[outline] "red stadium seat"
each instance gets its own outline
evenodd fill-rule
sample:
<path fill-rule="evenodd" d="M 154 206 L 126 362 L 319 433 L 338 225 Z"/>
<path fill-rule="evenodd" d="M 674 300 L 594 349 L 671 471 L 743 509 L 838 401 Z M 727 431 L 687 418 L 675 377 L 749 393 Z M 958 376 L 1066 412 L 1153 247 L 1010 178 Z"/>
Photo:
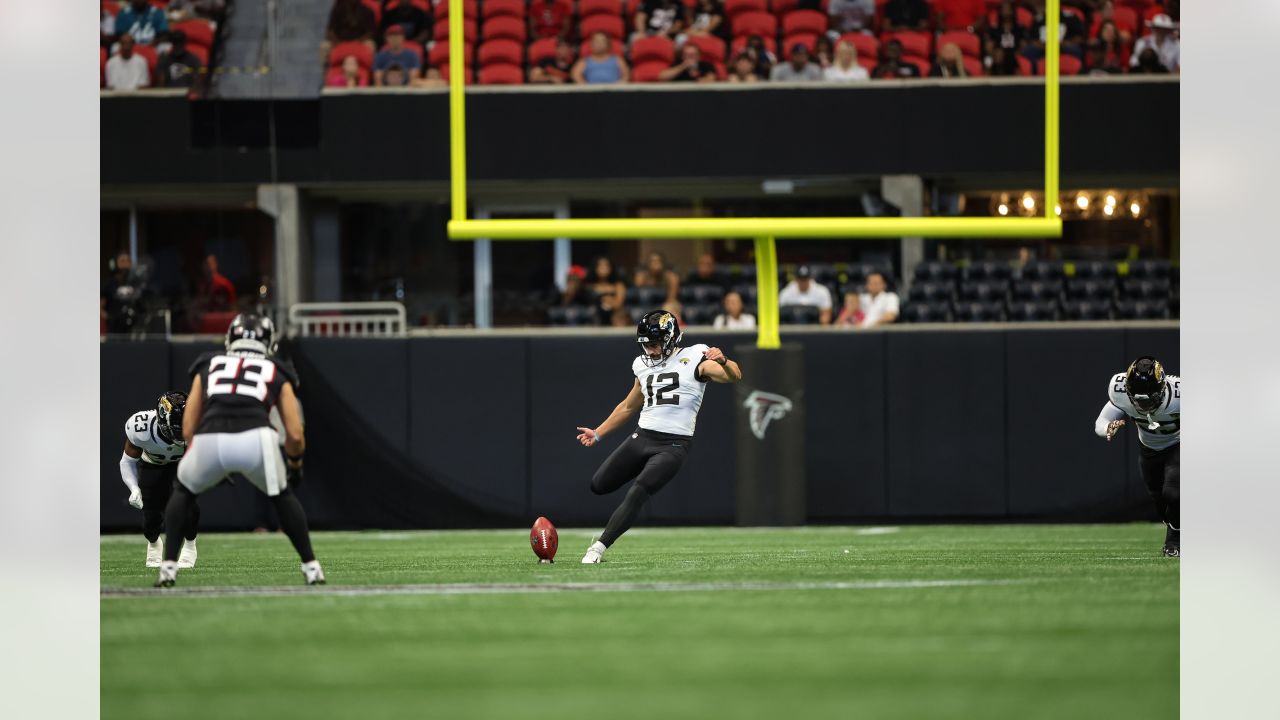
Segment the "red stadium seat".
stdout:
<path fill-rule="evenodd" d="M 792 48 L 797 44 L 802 44 L 807 48 L 810 53 L 813 53 L 818 38 L 818 34 L 806 33 L 801 33 L 785 37 L 782 43 L 782 48 L 784 59 L 790 59 Z"/>
<path fill-rule="evenodd" d="M 474 69 L 469 66 L 464 69 L 464 84 L 472 84 L 475 80 Z M 443 80 L 449 83 L 450 77 L 450 68 L 447 63 L 439 66 L 439 71 Z"/>
<path fill-rule="evenodd" d="M 362 68 L 368 69 L 372 67 L 374 56 L 373 50 L 364 42 L 356 41 L 350 41 L 335 44 L 329 54 L 329 66 L 334 67 L 340 66 L 345 58 L 350 55 L 355 57 Z"/>
<path fill-rule="evenodd" d="M 845 34 L 840 37 L 840 41 L 845 41 L 853 44 L 857 51 L 859 58 L 869 58 L 876 59 L 879 55 L 879 49 L 880 43 L 875 37 L 867 34 L 854 32 Z"/>
<path fill-rule="evenodd" d="M 731 44 L 731 54 L 734 56 L 744 51 L 750 36 L 744 35 L 735 37 Z M 768 52 L 777 55 L 777 47 L 775 39 L 771 36 L 762 36 L 762 42 Z"/>
<path fill-rule="evenodd" d="M 691 36 L 686 37 L 686 43 L 694 45 L 698 47 L 704 60 L 714 63 L 724 63 L 726 50 L 724 41 L 714 36 L 702 35 L 704 36 Z"/>
<path fill-rule="evenodd" d="M 180 30 L 185 34 L 188 46 L 200 46 L 207 49 L 211 48 L 213 43 L 213 31 L 209 22 L 202 20 L 191 20 L 171 24 L 170 30 Z"/>
<path fill-rule="evenodd" d="M 813 10 L 796 10 L 785 15 L 782 20 L 783 35 L 788 35 L 805 33 L 810 34 L 820 34 L 826 32 L 828 25 L 828 19 L 826 15 Z"/>
<path fill-rule="evenodd" d="M 879 63 L 877 58 L 872 57 L 870 58 L 859 56 L 857 61 L 859 65 L 865 69 L 870 73 L 877 67 Z"/>
<path fill-rule="evenodd" d="M 485 0 L 483 7 L 483 17 L 486 21 L 493 17 L 508 16 L 522 20 L 525 18 L 526 10 L 524 0 Z"/>
<path fill-rule="evenodd" d="M 716 76 L 718 81 L 726 81 L 728 76 L 726 64 L 720 62 L 713 63 L 715 68 Z"/>
<path fill-rule="evenodd" d="M 800 0 L 770 0 L 770 11 L 778 16 L 782 16 L 794 9 L 798 6 Z M 826 4 L 824 0 L 824 6 Z"/>
<path fill-rule="evenodd" d="M 759 35 L 766 39 L 776 37 L 778 24 L 776 17 L 765 12 L 755 11 L 745 11 L 734 18 L 731 23 L 734 36 L 744 36 Z"/>
<path fill-rule="evenodd" d="M 469 42 L 474 42 L 478 34 L 478 28 L 476 20 L 464 16 L 464 39 Z M 445 22 L 436 22 L 433 27 L 433 40 L 440 42 L 447 41 L 449 36 L 449 23 Z"/>
<path fill-rule="evenodd" d="M 149 71 L 153 79 L 155 76 L 155 69 L 157 64 L 158 56 L 156 50 L 153 46 L 136 43 L 133 50 L 138 54 L 144 57 L 147 62 Z"/>
<path fill-rule="evenodd" d="M 113 0 L 103 0 L 100 7 L 109 14 L 113 16 L 118 15 L 121 9 L 122 9 L 120 3 Z"/>
<path fill-rule="evenodd" d="M 652 61 L 637 64 L 632 70 L 631 79 L 635 82 L 655 82 L 659 81 L 659 74 L 672 64 L 668 62 Z"/>
<path fill-rule="evenodd" d="M 1031 26 L 1035 20 L 1034 14 L 1028 9 L 1018 4 L 1015 8 L 1015 15 L 1017 23 L 1025 28 Z M 995 27 L 998 23 L 998 10 L 994 9 L 988 14 L 988 26 Z"/>
<path fill-rule="evenodd" d="M 495 64 L 479 69 L 479 84 L 484 85 L 519 85 L 524 83 L 524 75 L 520 66 L 513 64 Z"/>
<path fill-rule="evenodd" d="M 438 25 L 440 20 L 449 17 L 449 4 L 448 0 L 437 0 L 434 4 L 434 8 L 431 12 Z M 478 0 L 464 0 L 464 18 L 473 20 L 479 17 L 478 6 Z"/>
<path fill-rule="evenodd" d="M 429 52 L 428 62 L 431 67 L 444 67 L 449 61 L 449 43 L 446 41 L 435 43 Z M 472 64 L 473 60 L 473 47 L 471 43 L 465 43 L 463 51 L 465 63 L 469 68 Z"/>
<path fill-rule="evenodd" d="M 913 56 L 908 56 L 904 55 L 902 59 L 902 63 L 909 63 L 914 65 L 919 69 L 920 77 L 928 77 L 932 67 L 932 62 L 926 58 Z"/>
<path fill-rule="evenodd" d="M 540 64 L 543 60 L 554 56 L 557 44 L 556 38 L 544 38 L 535 41 L 528 46 L 528 57 L 529 65 L 534 66 Z"/>
<path fill-rule="evenodd" d="M 904 56 L 913 56 L 927 59 L 930 55 L 930 34 L 922 32 L 893 32 L 884 34 L 881 39 L 883 44 L 896 39 L 902 44 Z"/>
<path fill-rule="evenodd" d="M 522 43 L 526 40 L 527 24 L 523 20 L 507 16 L 499 16 L 486 21 L 482 29 L 482 40 L 488 40 L 507 39 Z"/>
<path fill-rule="evenodd" d="M 635 39 L 631 46 L 631 62 L 637 65 L 647 62 L 661 62 L 668 66 L 673 62 L 675 50 L 674 45 L 670 39 L 664 36 L 652 36 Z"/>
<path fill-rule="evenodd" d="M 195 45 L 187 46 L 187 50 L 200 59 L 202 67 L 208 67 L 209 50 L 203 46 Z"/>
<path fill-rule="evenodd" d="M 523 64 L 524 49 L 521 44 L 511 40 L 503 39 L 486 41 L 479 46 L 477 61 L 482 69 L 491 65 L 505 64 L 518 66 Z M 481 84 L 489 84 L 484 81 L 482 73 Z"/>
<path fill-rule="evenodd" d="M 1061 7 L 1062 11 L 1075 17 L 1082 23 L 1087 21 L 1084 11 L 1072 5 L 1063 4 Z"/>
<path fill-rule="evenodd" d="M 578 7 L 578 13 L 581 19 L 585 19 L 596 15 L 607 15 L 615 17 L 621 17 L 623 10 L 623 4 L 622 0 L 580 0 Z"/>
<path fill-rule="evenodd" d="M 982 61 L 977 58 L 966 55 L 962 58 L 967 74 L 976 77 L 985 75 L 985 68 Z"/>
<path fill-rule="evenodd" d="M 621 40 L 625 34 L 625 26 L 621 17 L 610 15 L 593 15 L 582 20 L 580 24 L 580 37 L 587 38 L 597 32 L 602 32 L 615 40 Z"/>
<path fill-rule="evenodd" d="M 1137 35 L 1140 25 L 1139 13 L 1133 8 L 1120 5 L 1114 5 L 1114 21 L 1118 28 L 1133 35 Z"/>
<path fill-rule="evenodd" d="M 938 36 L 937 43 L 938 49 L 949 43 L 955 43 L 966 57 L 978 58 L 982 56 L 981 44 L 977 35 L 964 31 L 952 31 L 942 33 Z"/>
<path fill-rule="evenodd" d="M 725 0 L 724 5 L 724 12 L 726 16 L 731 22 L 739 15 L 745 12 L 767 12 L 767 5 L 765 0 Z"/>
<path fill-rule="evenodd" d="M 643 0 L 626 0 L 626 15 L 628 19 L 633 18 L 636 13 L 640 11 Z M 682 0 L 682 4 L 691 8 L 696 4 L 696 0 Z"/>
<path fill-rule="evenodd" d="M 108 50 L 104 47 L 100 47 L 100 87 L 105 87 L 105 68 L 108 57 Z"/>
<path fill-rule="evenodd" d="M 1024 56 L 1020 54 L 1016 54 L 1016 59 L 1018 67 L 1018 75 L 1023 76 L 1028 76 L 1032 75 L 1032 63 Z"/>
<path fill-rule="evenodd" d="M 1060 54 L 1060 75 L 1078 75 L 1082 68 L 1082 62 L 1071 54 Z M 1038 64 L 1037 71 L 1037 75 L 1044 75 L 1046 70 L 1045 66 L 1046 64 L 1043 59 Z"/>

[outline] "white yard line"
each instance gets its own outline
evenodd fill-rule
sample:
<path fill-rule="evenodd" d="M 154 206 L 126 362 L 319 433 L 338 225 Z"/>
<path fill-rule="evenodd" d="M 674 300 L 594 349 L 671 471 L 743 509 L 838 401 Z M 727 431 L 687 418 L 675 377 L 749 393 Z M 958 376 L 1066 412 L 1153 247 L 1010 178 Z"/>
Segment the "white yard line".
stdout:
<path fill-rule="evenodd" d="M 148 588 L 103 588 L 100 596 L 105 599 L 148 597 L 269 597 L 326 596 L 449 595 L 514 594 L 576 592 L 693 592 L 748 591 L 838 590 L 914 589 L 967 587 L 1022 584 L 1031 581 L 1006 579 L 955 579 L 951 580 L 889 580 L 773 583 L 765 582 L 714 582 L 692 583 L 662 582 L 628 583 L 450 584 L 383 585 L 351 586 L 298 586 L 252 587 L 245 586 L 172 588 L 160 590 Z"/>

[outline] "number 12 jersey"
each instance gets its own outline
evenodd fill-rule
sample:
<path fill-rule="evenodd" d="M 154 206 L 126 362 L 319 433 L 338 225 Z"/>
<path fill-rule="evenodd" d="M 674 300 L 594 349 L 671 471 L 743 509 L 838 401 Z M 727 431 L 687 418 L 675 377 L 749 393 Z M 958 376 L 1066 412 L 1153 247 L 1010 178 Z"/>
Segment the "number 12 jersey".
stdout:
<path fill-rule="evenodd" d="M 277 404 L 283 385 L 287 382 L 296 387 L 298 383 L 292 368 L 269 357 L 233 355 L 209 353 L 197 360 L 188 373 L 201 377 L 204 404 L 197 433 L 236 433 L 255 428 L 271 426 L 269 416 L 271 408 Z"/>
<path fill-rule="evenodd" d="M 680 348 L 663 362 L 652 367 L 647 364 L 645 356 L 638 356 L 633 362 L 632 370 L 640 384 L 643 400 L 639 421 L 639 428 L 676 435 L 690 436 L 694 434 L 697 414 L 705 393 L 707 381 L 698 377 L 697 368 L 703 361 L 708 345 L 696 344 L 686 348 Z"/>

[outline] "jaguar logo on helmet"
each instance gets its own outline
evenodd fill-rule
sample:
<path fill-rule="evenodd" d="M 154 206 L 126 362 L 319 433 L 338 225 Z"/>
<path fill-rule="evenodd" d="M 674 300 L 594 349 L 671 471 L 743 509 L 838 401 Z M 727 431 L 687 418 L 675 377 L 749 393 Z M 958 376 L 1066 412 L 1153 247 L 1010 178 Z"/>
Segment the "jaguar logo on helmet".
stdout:
<path fill-rule="evenodd" d="M 753 389 L 742 405 L 749 411 L 748 422 L 753 435 L 760 440 L 764 440 L 769 424 L 775 420 L 781 420 L 793 410 L 793 402 L 785 396 Z"/>
<path fill-rule="evenodd" d="M 1126 371 L 1125 393 L 1135 409 L 1143 413 L 1151 413 L 1158 409 L 1165 399 L 1166 394 L 1165 373 L 1161 363 L 1152 356 L 1142 356 L 1133 362 Z"/>

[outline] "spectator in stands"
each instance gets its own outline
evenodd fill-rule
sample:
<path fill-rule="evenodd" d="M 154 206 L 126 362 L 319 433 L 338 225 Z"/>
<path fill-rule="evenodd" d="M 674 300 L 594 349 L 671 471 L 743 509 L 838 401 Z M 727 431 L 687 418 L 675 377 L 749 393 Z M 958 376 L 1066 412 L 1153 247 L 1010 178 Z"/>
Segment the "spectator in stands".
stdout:
<path fill-rule="evenodd" d="M 713 82 L 717 80 L 715 67 L 712 63 L 702 60 L 700 48 L 692 43 L 686 43 L 681 47 L 679 59 L 671 66 L 659 72 L 658 78 L 663 81 L 680 82 L 696 82 L 700 83 Z"/>
<path fill-rule="evenodd" d="M 363 41 L 372 44 L 376 28 L 376 20 L 373 11 L 358 0 L 335 0 L 329 19 L 327 31 L 327 41 L 332 44 L 350 41 Z"/>
<path fill-rule="evenodd" d="M 364 87 L 369 85 L 367 74 L 363 72 L 356 57 L 348 54 L 343 60 L 340 67 L 331 69 L 326 78 L 326 87 Z"/>
<path fill-rule="evenodd" d="M 995 56 L 995 49 L 1000 48 L 1006 51 L 1002 56 L 1012 62 L 1012 67 L 1015 71 L 1007 74 L 1016 74 L 1016 62 L 1012 57 L 1013 53 L 1019 50 L 1028 37 L 1028 28 L 1018 22 L 1015 4 L 1009 0 L 1005 0 L 998 8 L 996 24 L 986 32 L 986 43 L 987 55 L 991 57 Z"/>
<path fill-rule="evenodd" d="M 987 71 L 990 76 L 1015 76 L 1019 74 L 1018 54 L 1014 49 L 997 46 L 992 49 L 991 55 L 987 59 L 988 64 Z"/>
<path fill-rule="evenodd" d="M 730 280 L 716 268 L 714 257 L 710 252 L 700 255 L 696 262 L 695 267 L 686 278 L 684 285 L 688 287 L 702 286 L 718 287 L 723 290 L 727 288 Z"/>
<path fill-rule="evenodd" d="M 132 91 L 150 86 L 148 62 L 140 55 L 134 52 L 134 40 L 131 34 L 125 33 L 119 39 L 119 52 L 108 60 L 106 66 L 106 85 L 108 89 L 120 91 Z"/>
<path fill-rule="evenodd" d="M 936 28 L 940 31 L 964 31 L 981 33 L 986 24 L 986 4 L 984 0 L 934 0 L 933 4 L 936 11 Z"/>
<path fill-rule="evenodd" d="M 1161 63 L 1159 56 L 1154 48 L 1148 46 L 1134 57 L 1135 65 L 1131 67 L 1130 72 L 1134 74 L 1166 74 L 1170 71 Z"/>
<path fill-rule="evenodd" d="M 758 35 L 750 35 L 745 46 L 745 52 L 751 56 L 755 64 L 755 74 L 762 79 L 769 77 L 773 66 L 778 62 L 774 53 L 770 52 L 764 42 L 762 37 Z"/>
<path fill-rule="evenodd" d="M 725 16 L 722 0 L 696 0 L 695 4 L 685 9 L 685 24 L 687 35 L 707 36 L 716 37 L 725 41 L 729 40 L 728 32 L 729 26 Z"/>
<path fill-rule="evenodd" d="M 844 304 L 835 322 L 837 326 L 849 328 L 858 327 L 862 326 L 865 316 L 860 305 L 860 297 L 858 293 L 854 292 L 846 292 L 844 298 Z"/>
<path fill-rule="evenodd" d="M 168 31 L 168 21 L 164 11 L 152 5 L 146 0 L 132 0 L 121 9 L 115 18 L 114 29 L 115 33 L 128 33 L 136 44 L 156 45 Z"/>
<path fill-rule="evenodd" d="M 110 39 L 116 35 L 115 28 L 115 16 L 108 11 L 108 6 L 103 2 L 100 11 L 100 44 L 105 47 L 110 45 Z"/>
<path fill-rule="evenodd" d="M 1168 14 L 1161 13 L 1154 16 L 1147 24 L 1152 33 L 1139 38 L 1134 47 L 1134 58 L 1130 61 L 1133 67 L 1139 67 L 1138 57 L 1147 49 L 1153 49 L 1158 56 L 1159 64 L 1169 72 L 1178 72 L 1180 65 L 1180 42 L 1175 32 L 1177 26 Z"/>
<path fill-rule="evenodd" d="M 129 332 L 133 305 L 140 294 L 137 281 L 132 272 L 131 256 L 127 253 L 121 251 L 115 258 L 110 267 L 111 273 L 102 283 L 100 295 L 100 324 L 105 325 L 107 333 Z"/>
<path fill-rule="evenodd" d="M 823 70 L 827 69 L 834 63 L 835 57 L 834 45 L 831 39 L 824 34 L 820 36 L 815 40 L 813 54 L 812 52 L 814 62 Z"/>
<path fill-rule="evenodd" d="M 900 304 L 898 294 L 887 291 L 887 283 L 882 273 L 872 272 L 867 276 L 866 287 L 867 292 L 860 297 L 859 303 L 864 315 L 862 323 L 862 327 L 871 327 L 895 322 L 898 316 Z"/>
<path fill-rule="evenodd" d="M 664 256 L 660 252 L 653 251 L 648 254 L 644 269 L 637 273 L 635 280 L 635 287 L 665 287 L 667 291 L 665 302 L 669 303 L 677 301 L 680 284 L 680 277 L 668 267 Z"/>
<path fill-rule="evenodd" d="M 566 275 L 564 288 L 561 293 L 559 305 L 563 307 L 572 306 L 589 306 L 591 302 L 591 297 L 586 287 L 585 281 L 587 274 L 585 268 L 579 265 L 572 265 Z"/>
<path fill-rule="evenodd" d="M 168 20 L 172 23 L 195 19 L 201 19 L 219 21 L 225 16 L 226 0 L 170 0 L 167 7 Z"/>
<path fill-rule="evenodd" d="M 847 82 L 868 80 L 870 76 L 866 69 L 858 63 L 857 50 L 850 42 L 842 41 L 835 46 L 835 62 L 824 70 L 824 78 L 829 81 Z"/>
<path fill-rule="evenodd" d="M 233 283 L 224 275 L 220 273 L 216 256 L 210 253 L 206 258 L 203 274 L 204 282 L 201 297 L 205 312 L 227 312 L 235 310 L 237 306 L 237 294 Z"/>
<path fill-rule="evenodd" d="M 1104 0 L 1097 12 L 1093 14 L 1093 24 L 1090 35 L 1094 38 L 1100 38 L 1102 25 L 1108 21 L 1115 25 L 1114 4 L 1113 0 Z M 1120 38 L 1127 47 L 1132 41 L 1132 37 L 1128 31 L 1119 31 Z"/>
<path fill-rule="evenodd" d="M 599 322 L 604 325 L 614 324 L 614 317 L 624 309 L 626 286 L 618 276 L 609 258 L 601 255 L 595 261 L 592 272 L 586 282 L 586 287 L 594 296 Z"/>
<path fill-rule="evenodd" d="M 399 86 L 408 84 L 409 78 L 419 74 L 421 59 L 417 53 L 405 46 L 405 33 L 399 25 L 391 25 L 386 32 L 386 45 L 375 56 L 373 66 L 374 82 L 375 86 Z M 391 67 L 400 67 L 403 79 L 399 82 L 388 82 L 386 77 Z"/>
<path fill-rule="evenodd" d="M 528 11 L 529 33 L 531 41 L 546 38 L 561 38 L 568 39 L 571 33 L 572 5 L 562 0 L 531 0 Z"/>
<path fill-rule="evenodd" d="M 537 65 L 531 68 L 529 72 L 529 83 L 555 84 L 571 83 L 573 79 L 571 74 L 575 63 L 575 54 L 573 46 L 564 38 L 560 38 L 557 42 L 554 55 L 544 59 Z"/>
<path fill-rule="evenodd" d="M 920 78 L 920 70 L 915 64 L 902 61 L 903 47 L 901 42 L 896 39 L 892 39 L 882 45 L 880 63 L 871 71 L 871 78 L 878 79 Z"/>
<path fill-rule="evenodd" d="M 398 26 L 407 40 L 421 44 L 427 42 L 431 37 L 432 25 L 431 18 L 422 8 L 406 0 L 387 0 L 381 18 L 382 29 L 384 36 L 391 31 L 392 27 Z"/>
<path fill-rule="evenodd" d="M 951 78 L 968 76 L 963 59 L 963 55 L 959 47 L 954 43 L 946 43 L 937 51 L 937 58 L 930 72 L 930 77 L 936 77 Z"/>
<path fill-rule="evenodd" d="M 884 29 L 888 31 L 928 31 L 929 11 L 925 0 L 889 0 L 884 6 Z"/>
<path fill-rule="evenodd" d="M 713 322 L 713 327 L 720 329 L 752 329 L 756 327 L 756 320 L 754 316 L 744 312 L 744 304 L 741 295 L 735 291 L 730 291 L 723 297 L 723 312 L 717 315 Z"/>
<path fill-rule="evenodd" d="M 1078 17 L 1065 11 L 1060 11 L 1059 33 L 1060 37 L 1060 51 L 1065 54 L 1069 54 L 1084 61 L 1084 43 L 1086 35 L 1086 29 Z M 1035 0 L 1036 9 L 1029 40 L 1022 46 L 1022 55 L 1034 63 L 1044 57 L 1047 36 L 1046 25 L 1046 12 L 1044 0 Z"/>
<path fill-rule="evenodd" d="M 802 43 L 797 42 L 791 48 L 788 62 L 775 65 L 770 73 L 770 80 L 776 82 L 789 82 L 818 81 L 823 79 L 822 71 L 815 63 L 811 62 L 808 48 Z"/>
<path fill-rule="evenodd" d="M 157 69 L 157 74 L 160 87 L 192 87 L 203 67 L 203 64 L 199 57 L 187 49 L 185 33 L 180 30 L 174 30 L 170 35 L 170 50 L 159 58 Z"/>
<path fill-rule="evenodd" d="M 846 33 L 870 31 L 871 26 L 875 16 L 875 0 L 830 0 L 827 10 L 829 15 L 829 31 L 838 37 Z"/>
<path fill-rule="evenodd" d="M 375 80 L 379 85 L 389 87 L 403 87 L 411 84 L 411 79 L 407 70 L 396 62 L 385 68 L 381 73 L 375 73 Z"/>
<path fill-rule="evenodd" d="M 575 82 L 581 84 L 608 84 L 629 82 L 630 70 L 626 62 L 611 49 L 612 40 L 602 32 L 592 33 L 590 44 L 590 55 L 577 61 L 571 73 Z"/>
<path fill-rule="evenodd" d="M 780 306 L 800 305 L 819 308 L 820 323 L 826 325 L 831 323 L 833 302 L 830 291 L 826 286 L 813 281 L 811 267 L 802 264 L 796 271 L 795 278 L 783 288 L 779 295 L 778 301 Z"/>
<path fill-rule="evenodd" d="M 761 78 L 755 73 L 756 63 L 749 52 L 744 51 L 738 54 L 734 59 L 729 69 L 728 82 L 737 82 L 750 83 L 759 82 Z"/>
<path fill-rule="evenodd" d="M 662 304 L 661 309 L 675 316 L 678 323 L 682 326 L 686 326 L 687 323 L 683 316 L 683 304 L 677 300 L 670 300 Z"/>
<path fill-rule="evenodd" d="M 1130 66 L 1130 55 L 1128 43 L 1122 35 L 1114 22 L 1107 20 L 1100 23 L 1096 39 L 1101 48 L 1100 66 L 1107 68 L 1107 72 L 1114 73 L 1120 73 Z M 1095 65 L 1091 63 L 1091 68 Z"/>
<path fill-rule="evenodd" d="M 682 42 L 685 29 L 685 21 L 684 6 L 680 0 L 644 0 L 634 17 L 634 31 L 638 36 L 653 35 L 663 35 L 678 43 Z"/>

